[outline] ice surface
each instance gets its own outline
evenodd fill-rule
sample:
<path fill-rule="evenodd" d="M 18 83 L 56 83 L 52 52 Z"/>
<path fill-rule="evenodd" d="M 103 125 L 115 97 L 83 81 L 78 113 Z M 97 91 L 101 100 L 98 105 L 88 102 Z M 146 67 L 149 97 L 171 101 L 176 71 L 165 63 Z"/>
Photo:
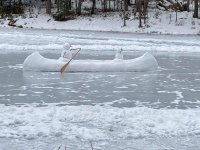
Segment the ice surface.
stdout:
<path fill-rule="evenodd" d="M 13 52 L 18 53 L 26 52 L 31 53 L 36 51 L 52 53 L 60 55 L 64 43 L 67 42 L 71 43 L 75 47 L 82 48 L 80 54 L 86 54 L 92 51 L 98 54 L 102 54 L 108 53 L 114 57 L 116 49 L 117 50 L 123 49 L 124 55 L 133 53 L 137 51 L 146 52 L 151 52 L 155 53 L 160 52 L 166 52 L 173 55 L 174 52 L 184 52 L 182 53 L 191 52 L 199 52 L 199 46 L 200 36 L 190 36 L 184 35 L 180 36 L 162 35 L 143 35 L 124 33 L 111 33 L 101 32 L 67 31 L 34 30 L 22 29 L 24 30 L 17 29 L 13 29 L 9 30 L 0 28 L 0 53 L 9 53 Z"/>
<path fill-rule="evenodd" d="M 25 30 L 8 30 L 6 31 L 0 31 L 0 66 L 1 70 L 0 75 L 0 138 L 0 149 L 30 150 L 47 149 L 52 149 L 57 150 L 62 143 L 62 150 L 64 150 L 64 145 L 67 144 L 67 150 L 75 149 L 80 150 L 91 149 L 90 144 L 91 141 L 95 149 L 115 150 L 134 149 L 138 149 L 159 150 L 163 149 L 198 150 L 200 146 L 199 142 L 200 136 L 200 131 L 199 108 L 200 104 L 199 95 L 200 88 L 199 87 L 200 76 L 199 67 L 199 53 L 190 53 L 190 51 L 199 51 L 199 36 L 171 36 L 124 34 L 87 32 L 87 37 L 84 32 L 73 32 Z M 139 56 L 145 51 L 150 51 L 155 55 L 160 67 L 157 72 L 133 73 L 69 73 L 61 77 L 59 73 L 40 73 L 23 72 L 22 62 L 30 53 L 35 51 L 44 52 L 42 55 L 49 58 L 54 58 L 60 55 L 62 44 L 67 41 L 70 42 L 75 46 L 84 48 L 78 58 L 112 59 L 116 49 L 124 48 L 125 58 L 131 58 Z M 164 51 L 164 57 L 160 51 Z"/>

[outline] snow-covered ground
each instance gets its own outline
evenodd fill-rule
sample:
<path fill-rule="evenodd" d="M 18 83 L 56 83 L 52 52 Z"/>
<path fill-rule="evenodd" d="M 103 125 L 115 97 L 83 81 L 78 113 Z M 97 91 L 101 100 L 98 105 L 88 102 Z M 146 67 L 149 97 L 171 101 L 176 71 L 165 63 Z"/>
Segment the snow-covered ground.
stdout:
<path fill-rule="evenodd" d="M 50 29 L 55 29 L 76 30 L 99 31 L 106 31 L 123 32 L 142 33 L 165 34 L 200 34 L 200 20 L 192 18 L 193 12 L 178 12 L 178 19 L 176 23 L 176 12 L 169 12 L 157 10 L 153 11 L 151 10 L 148 15 L 147 26 L 143 26 L 142 28 L 138 28 L 139 23 L 138 19 L 134 19 L 133 13 L 132 15 L 131 13 L 129 18 L 126 22 L 127 26 L 123 26 L 122 13 L 108 13 L 105 18 L 104 14 L 99 15 L 87 16 L 76 17 L 76 19 L 63 22 L 54 21 L 52 17 L 44 13 L 37 14 L 31 14 L 27 13 L 24 17 L 17 17 L 15 25 L 20 26 L 24 28 Z M 1 19 L 0 24 L 1 27 L 8 27 L 9 20 L 5 20 Z"/>

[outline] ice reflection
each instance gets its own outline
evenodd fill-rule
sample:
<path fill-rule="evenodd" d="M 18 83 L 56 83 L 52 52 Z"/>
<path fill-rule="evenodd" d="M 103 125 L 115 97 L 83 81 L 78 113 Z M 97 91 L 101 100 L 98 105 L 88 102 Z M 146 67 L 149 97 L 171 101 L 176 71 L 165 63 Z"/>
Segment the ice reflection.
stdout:
<path fill-rule="evenodd" d="M 60 80 L 60 73 L 52 72 L 37 72 L 27 71 L 23 71 L 23 79 L 25 83 L 30 84 L 49 84 L 49 83 L 54 81 L 56 80 Z"/>

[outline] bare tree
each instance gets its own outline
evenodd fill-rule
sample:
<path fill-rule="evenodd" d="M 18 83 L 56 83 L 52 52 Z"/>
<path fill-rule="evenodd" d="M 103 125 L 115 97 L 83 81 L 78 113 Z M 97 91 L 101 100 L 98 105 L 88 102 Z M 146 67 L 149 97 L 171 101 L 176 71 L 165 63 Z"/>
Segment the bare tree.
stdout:
<path fill-rule="evenodd" d="M 81 10 L 82 6 L 81 8 L 82 4 L 82 0 L 78 0 L 78 1 L 77 14 L 80 15 L 81 15 Z"/>
<path fill-rule="evenodd" d="M 96 0 L 92 0 L 93 3 L 92 4 L 91 14 L 94 14 L 94 12 L 96 5 Z"/>
<path fill-rule="evenodd" d="M 119 9 L 119 0 L 116 0 L 117 8 L 118 11 Z"/>
<path fill-rule="evenodd" d="M 108 7 L 110 8 L 108 8 L 110 12 L 111 8 L 111 0 L 109 0 L 109 6 Z"/>
<path fill-rule="evenodd" d="M 68 1 L 69 5 L 68 3 L 69 9 L 70 11 L 72 8 L 72 1 L 70 0 Z"/>
<path fill-rule="evenodd" d="M 141 0 L 138 1 L 140 2 L 137 2 L 139 6 L 138 5 L 139 9 L 139 28 L 143 27 L 142 26 L 142 10 L 141 6 L 142 8 L 141 1 Z"/>
<path fill-rule="evenodd" d="M 127 0 L 124 0 L 124 5 L 123 14 L 123 18 L 124 22 L 123 26 L 126 26 L 126 6 Z"/>
<path fill-rule="evenodd" d="M 148 0 L 144 0 L 143 7 L 143 12 L 144 20 L 144 24 L 146 24 L 147 14 Z"/>
<path fill-rule="evenodd" d="M 103 8 L 104 12 L 107 12 L 107 0 L 103 0 Z"/>
<path fill-rule="evenodd" d="M 194 12 L 193 16 L 194 18 L 198 18 L 198 0 L 194 0 L 195 5 L 194 8 Z"/>
<path fill-rule="evenodd" d="M 51 14 L 51 0 L 47 0 L 46 3 L 46 12 L 47 14 Z"/>
<path fill-rule="evenodd" d="M 190 10 L 189 6 L 190 4 L 190 0 L 187 0 L 187 9 L 188 13 Z"/>
<path fill-rule="evenodd" d="M 125 0 L 125 10 L 128 11 L 128 0 Z"/>

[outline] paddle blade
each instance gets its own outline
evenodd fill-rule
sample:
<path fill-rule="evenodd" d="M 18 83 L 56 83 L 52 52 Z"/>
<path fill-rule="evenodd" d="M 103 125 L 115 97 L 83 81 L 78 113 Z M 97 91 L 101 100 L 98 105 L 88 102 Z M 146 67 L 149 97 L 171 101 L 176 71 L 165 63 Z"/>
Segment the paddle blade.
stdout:
<path fill-rule="evenodd" d="M 62 73 L 63 73 L 69 64 L 70 63 L 66 63 L 65 66 L 64 64 L 60 71 Z"/>
<path fill-rule="evenodd" d="M 61 71 L 60 69 L 61 75 L 65 70 L 69 64 L 75 57 L 81 49 L 81 48 L 76 49 L 78 50 L 72 57 L 69 61 L 69 62 L 64 65 L 61 69 Z"/>

